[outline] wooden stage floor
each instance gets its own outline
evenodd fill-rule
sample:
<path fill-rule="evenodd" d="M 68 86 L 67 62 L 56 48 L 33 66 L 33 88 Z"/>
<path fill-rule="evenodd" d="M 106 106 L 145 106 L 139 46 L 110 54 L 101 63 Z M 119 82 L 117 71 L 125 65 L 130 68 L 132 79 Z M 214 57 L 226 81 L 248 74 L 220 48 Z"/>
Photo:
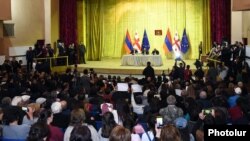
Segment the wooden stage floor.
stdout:
<path fill-rule="evenodd" d="M 78 69 L 81 73 L 84 69 L 88 69 L 93 68 L 95 72 L 96 72 L 99 74 L 115 74 L 134 75 L 138 75 L 142 74 L 143 69 L 147 66 L 121 66 L 121 59 L 114 59 L 108 58 L 104 58 L 100 61 L 87 61 L 86 64 L 78 64 Z M 175 62 L 174 60 L 166 59 L 164 60 L 163 58 L 163 65 L 158 67 L 152 67 L 155 69 L 155 73 L 158 74 L 162 74 L 162 73 L 164 70 L 166 74 L 168 74 L 168 70 L 171 70 Z M 190 65 L 191 69 L 191 70 L 195 70 L 195 68 L 194 64 L 195 60 L 184 60 L 186 63 L 186 65 Z M 73 64 L 71 67 L 72 68 L 74 68 Z M 178 62 L 179 64 L 179 61 Z"/>

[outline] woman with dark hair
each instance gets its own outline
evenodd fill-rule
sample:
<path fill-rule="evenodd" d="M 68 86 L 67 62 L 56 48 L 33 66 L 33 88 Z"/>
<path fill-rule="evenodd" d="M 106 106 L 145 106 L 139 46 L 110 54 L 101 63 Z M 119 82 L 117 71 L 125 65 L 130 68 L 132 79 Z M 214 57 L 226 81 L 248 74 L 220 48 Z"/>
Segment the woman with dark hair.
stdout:
<path fill-rule="evenodd" d="M 29 134 L 27 138 L 27 141 L 46 141 L 47 139 L 48 134 L 49 136 L 49 126 L 46 124 L 39 122 L 37 122 L 33 124 L 30 129 Z"/>
<path fill-rule="evenodd" d="M 49 110 L 43 110 L 40 114 L 40 116 L 38 120 L 38 122 L 40 122 L 48 125 L 49 127 L 49 131 L 50 133 L 47 140 L 50 141 L 62 141 L 63 139 L 64 134 L 63 133 L 61 129 L 55 126 L 52 126 L 51 123 L 53 120 L 53 113 Z"/>
<path fill-rule="evenodd" d="M 131 141 L 131 134 L 129 130 L 121 126 L 116 126 L 112 131 L 109 138 L 109 141 Z"/>
<path fill-rule="evenodd" d="M 99 130 L 98 132 L 100 140 L 101 141 L 108 141 L 109 139 L 110 134 L 112 130 L 115 126 L 117 126 L 116 122 L 115 122 L 113 114 L 111 112 L 107 112 L 103 115 L 102 120 L 102 126 Z"/>
<path fill-rule="evenodd" d="M 133 112 L 132 111 L 128 103 L 129 102 L 127 102 L 124 100 L 120 100 L 115 104 L 115 108 L 113 108 L 117 110 L 118 118 L 118 124 L 121 125 L 122 125 L 125 120 L 130 119 L 134 120 L 135 122 L 137 119 L 137 115 Z"/>
<path fill-rule="evenodd" d="M 151 141 L 155 140 L 156 131 L 155 128 L 156 121 L 156 117 L 152 115 L 149 115 L 147 120 L 147 124 L 149 128 L 149 131 L 148 131 L 144 133 L 143 133 L 142 137 L 142 141 Z"/>
<path fill-rule="evenodd" d="M 74 128 L 71 133 L 70 140 L 71 141 L 92 141 L 91 137 L 91 133 L 88 127 L 84 125 L 82 125 L 78 126 L 74 127 Z"/>

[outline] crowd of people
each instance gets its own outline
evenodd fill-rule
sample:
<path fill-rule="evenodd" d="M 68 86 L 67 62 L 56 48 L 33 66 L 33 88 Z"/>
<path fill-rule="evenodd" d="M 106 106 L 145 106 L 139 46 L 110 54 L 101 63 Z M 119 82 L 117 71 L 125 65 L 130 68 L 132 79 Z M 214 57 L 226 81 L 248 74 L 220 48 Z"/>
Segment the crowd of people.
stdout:
<path fill-rule="evenodd" d="M 44 71 L 49 73 L 50 69 L 50 63 L 49 59 L 45 59 L 45 58 L 58 57 L 57 59 L 53 59 L 53 65 L 57 65 L 57 66 L 69 64 L 69 65 L 78 64 L 86 64 L 85 57 L 86 52 L 86 48 L 84 44 L 82 42 L 77 45 L 77 46 L 73 43 L 66 47 L 64 43 L 60 40 L 58 40 L 56 50 L 54 50 L 51 46 L 51 44 L 46 44 L 45 46 L 43 42 L 38 42 L 38 41 L 35 43 L 34 48 L 30 47 L 29 48 L 26 53 L 27 69 L 29 73 L 32 69 L 36 69 L 40 71 Z M 62 58 L 66 56 L 68 57 L 68 59 L 64 58 Z M 33 63 L 36 63 L 36 66 L 33 66 Z"/>
<path fill-rule="evenodd" d="M 30 71 L 26 72 L 19 63 L 8 63 L 13 65 L 9 65 L 3 64 L 0 69 L 0 96 L 1 102 L 0 107 L 1 134 L 2 138 L 15 139 L 21 139 L 29 141 L 42 141 L 46 140 L 51 141 L 118 141 L 151 141 L 156 140 L 187 141 L 204 141 L 204 125 L 249 124 L 250 118 L 250 99 L 247 87 L 249 75 L 249 66 L 245 64 L 240 67 L 237 61 L 233 61 L 235 67 L 228 67 L 226 63 L 215 66 L 214 63 L 209 63 L 208 71 L 204 71 L 203 66 L 200 64 L 194 72 L 190 70 L 190 65 L 186 64 L 184 60 L 176 59 L 172 69 L 159 75 L 155 74 L 154 69 L 149 61 L 142 73 L 145 77 L 141 79 L 129 76 L 123 79 L 119 76 L 110 76 L 99 75 L 92 69 L 84 69 L 83 72 L 79 72 L 76 67 L 73 71 L 69 68 L 62 74 L 40 71 Z M 157 120 L 158 116 L 162 118 L 163 125 L 159 127 Z"/>

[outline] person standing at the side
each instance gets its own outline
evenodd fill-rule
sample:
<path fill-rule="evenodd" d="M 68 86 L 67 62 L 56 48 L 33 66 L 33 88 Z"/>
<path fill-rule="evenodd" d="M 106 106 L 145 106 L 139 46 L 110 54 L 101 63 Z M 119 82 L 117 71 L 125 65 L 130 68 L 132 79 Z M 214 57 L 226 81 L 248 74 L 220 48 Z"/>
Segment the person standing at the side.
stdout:
<path fill-rule="evenodd" d="M 34 53 L 31 46 L 30 48 L 29 46 L 29 51 L 28 49 L 26 53 L 27 67 L 27 72 L 29 72 L 33 69 L 32 64 L 33 66 Z"/>
<path fill-rule="evenodd" d="M 151 62 L 147 62 L 147 66 L 143 71 L 143 75 L 144 75 L 146 80 L 149 81 L 154 81 L 155 79 L 155 74 L 154 69 L 151 65 Z"/>
<path fill-rule="evenodd" d="M 86 64 L 85 57 L 86 49 L 85 45 L 81 42 L 79 45 L 79 58 L 80 64 L 83 64 L 81 63 Z"/>

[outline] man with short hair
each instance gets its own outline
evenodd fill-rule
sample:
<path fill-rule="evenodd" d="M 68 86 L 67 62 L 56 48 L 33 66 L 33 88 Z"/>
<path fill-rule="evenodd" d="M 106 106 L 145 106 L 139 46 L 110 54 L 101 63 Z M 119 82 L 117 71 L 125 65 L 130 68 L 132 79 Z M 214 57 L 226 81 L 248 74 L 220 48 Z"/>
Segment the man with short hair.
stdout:
<path fill-rule="evenodd" d="M 32 64 L 33 66 L 34 53 L 31 46 L 30 48 L 29 46 L 29 49 L 26 53 L 27 67 L 27 72 L 29 72 L 33 69 Z"/>

